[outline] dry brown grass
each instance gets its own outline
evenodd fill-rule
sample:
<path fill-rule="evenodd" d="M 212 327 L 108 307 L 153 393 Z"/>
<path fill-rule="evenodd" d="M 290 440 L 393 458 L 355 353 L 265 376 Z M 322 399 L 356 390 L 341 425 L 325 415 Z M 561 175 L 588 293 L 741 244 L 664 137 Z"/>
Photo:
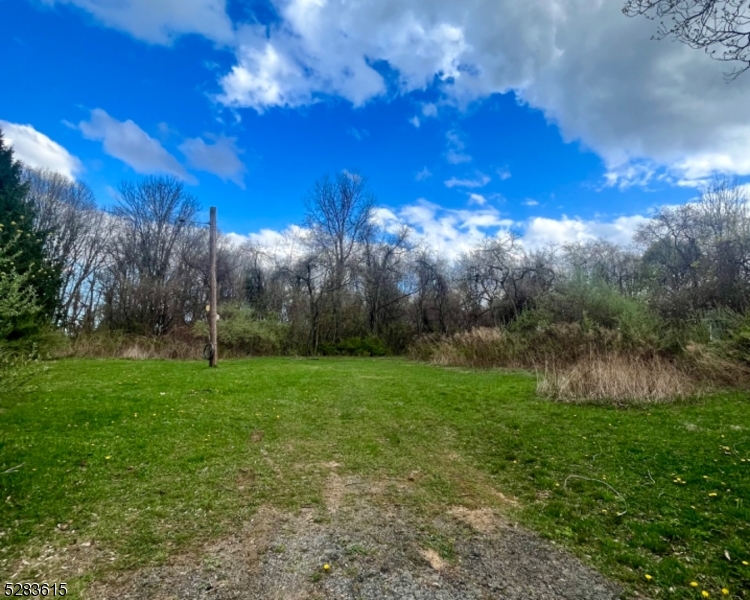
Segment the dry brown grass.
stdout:
<path fill-rule="evenodd" d="M 742 388 L 746 389 L 750 387 L 750 366 L 735 357 L 730 357 L 723 353 L 717 348 L 713 348 L 703 344 L 691 343 L 686 346 L 685 360 L 694 375 L 718 388 Z"/>
<path fill-rule="evenodd" d="M 202 358 L 202 352 L 205 341 L 197 337 L 188 329 L 171 331 L 168 335 L 155 337 L 128 335 L 121 332 L 108 332 L 104 331 L 91 334 L 83 334 L 72 340 L 66 348 L 58 353 L 63 356 L 85 358 L 123 358 L 136 360 L 157 359 L 169 359 L 186 360 Z"/>
<path fill-rule="evenodd" d="M 552 360 L 557 364 L 572 364 L 591 353 L 607 353 L 617 349 L 622 344 L 618 332 L 601 328 L 585 330 L 577 323 L 569 324 L 552 324 L 524 333 L 510 332 L 500 328 L 479 328 L 446 336 L 425 336 L 412 345 L 410 352 L 412 358 L 446 366 L 457 366 L 487 368 L 497 367 L 516 368 L 542 368 Z"/>
<path fill-rule="evenodd" d="M 670 361 L 657 356 L 646 359 L 618 353 L 612 353 L 605 355 L 593 355 L 579 360 L 571 365 L 546 367 L 543 372 L 538 372 L 537 394 L 563 402 L 596 402 L 617 404 L 654 403 L 699 396 L 705 391 L 687 372 Z"/>
<path fill-rule="evenodd" d="M 126 347 L 122 352 L 121 358 L 136 360 L 144 360 L 152 358 L 151 353 L 147 350 L 143 348 L 136 344 L 136 345 Z"/>

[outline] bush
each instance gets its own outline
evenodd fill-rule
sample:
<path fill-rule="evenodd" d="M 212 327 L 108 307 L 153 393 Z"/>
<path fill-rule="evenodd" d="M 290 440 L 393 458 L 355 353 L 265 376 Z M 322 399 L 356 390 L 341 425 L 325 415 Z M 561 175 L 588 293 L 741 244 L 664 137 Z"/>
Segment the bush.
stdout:
<path fill-rule="evenodd" d="M 390 350 L 382 340 L 376 336 L 368 336 L 366 337 L 358 337 L 348 338 L 336 344 L 330 343 L 323 343 L 319 345 L 319 350 L 322 355 L 335 356 L 361 356 L 378 357 L 387 356 L 391 354 Z"/>
<path fill-rule="evenodd" d="M 16 265 L 20 252 L 13 253 L 11 249 L 18 239 L 19 234 L 15 234 L 8 243 L 0 246 L 0 343 L 21 339 L 38 332 L 40 324 L 39 316 L 41 309 L 37 301 L 36 294 L 31 283 L 31 276 L 29 272 L 20 273 L 16 269 Z"/>
<path fill-rule="evenodd" d="M 10 341 L 6 340 L 0 341 L 0 390 L 0 394 L 15 392 L 33 382 L 36 377 L 47 368 L 40 362 L 58 353 L 68 343 L 60 332 L 49 329 L 42 329 L 21 339 Z"/>
<path fill-rule="evenodd" d="M 258 319 L 252 308 L 246 305 L 234 304 L 227 304 L 219 308 L 220 319 L 217 324 L 219 343 L 219 356 L 232 357 L 267 355 L 277 355 L 286 353 L 289 348 L 289 329 L 287 325 L 273 319 Z M 207 342 L 209 335 L 207 322 L 202 321 L 195 324 L 193 331 L 195 337 L 202 338 Z"/>

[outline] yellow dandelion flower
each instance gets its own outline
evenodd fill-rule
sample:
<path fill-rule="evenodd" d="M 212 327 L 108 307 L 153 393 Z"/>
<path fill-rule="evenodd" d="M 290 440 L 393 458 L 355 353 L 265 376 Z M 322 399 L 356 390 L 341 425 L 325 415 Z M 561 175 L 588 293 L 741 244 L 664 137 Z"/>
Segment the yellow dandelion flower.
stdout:
<path fill-rule="evenodd" d="M 111 456 L 106 456 L 105 458 L 106 460 L 110 460 L 111 458 Z"/>
<path fill-rule="evenodd" d="M 708 591 L 703 590 L 701 593 L 702 597 L 707 598 L 711 595 L 710 594 Z"/>
<path fill-rule="evenodd" d="M 645 574 L 645 577 L 647 581 L 650 581 L 654 578 L 649 574 Z"/>
<path fill-rule="evenodd" d="M 729 595 L 730 593 L 728 589 L 723 587 L 721 591 L 723 595 Z"/>
<path fill-rule="evenodd" d="M 330 569 L 330 565 L 326 563 L 326 564 L 323 565 L 323 568 L 325 571 L 329 571 Z"/>
<path fill-rule="evenodd" d="M 695 581 L 691 581 L 693 582 L 690 582 L 690 586 L 693 587 L 698 587 L 699 584 Z"/>
<path fill-rule="evenodd" d="M 744 561 L 743 559 L 742 563 L 744 566 L 748 566 L 749 565 L 748 561 Z"/>
<path fill-rule="evenodd" d="M 712 492 L 708 494 L 710 498 L 711 497 L 716 497 L 718 494 L 716 492 Z"/>

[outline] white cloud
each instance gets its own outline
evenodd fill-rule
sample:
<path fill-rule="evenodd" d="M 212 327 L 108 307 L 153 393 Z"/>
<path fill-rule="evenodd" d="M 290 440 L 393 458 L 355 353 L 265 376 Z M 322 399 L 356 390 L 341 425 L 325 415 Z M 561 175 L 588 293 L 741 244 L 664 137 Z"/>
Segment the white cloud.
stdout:
<path fill-rule="evenodd" d="M 476 204 L 482 206 L 486 204 L 487 198 L 481 194 L 471 193 L 469 196 L 469 204 Z"/>
<path fill-rule="evenodd" d="M 512 174 L 507 166 L 505 166 L 500 168 L 496 169 L 496 172 L 500 180 L 504 181 L 510 178 L 511 178 Z"/>
<path fill-rule="evenodd" d="M 236 138 L 218 136 L 213 144 L 207 144 L 201 138 L 187 139 L 179 146 L 179 150 L 186 156 L 188 163 L 192 168 L 214 174 L 225 181 L 230 180 L 237 184 L 240 188 L 245 189 L 244 180 L 243 180 L 246 169 L 238 155 L 245 152 L 236 146 Z"/>
<path fill-rule="evenodd" d="M 538 201 L 530 198 L 528 198 L 521 203 L 525 206 L 527 206 L 532 207 L 540 205 Z"/>
<path fill-rule="evenodd" d="M 461 138 L 460 134 L 456 130 L 451 130 L 446 133 L 447 146 L 446 155 L 446 161 L 452 164 L 458 164 L 470 162 L 473 158 L 464 152 L 465 144 Z"/>
<path fill-rule="evenodd" d="M 449 209 L 420 197 L 416 202 L 396 208 L 377 207 L 373 215 L 373 222 L 393 233 L 406 224 L 412 231 L 414 240 L 419 241 L 449 260 L 455 260 L 463 253 L 473 250 L 484 241 L 506 235 L 512 230 L 519 232 L 522 246 L 528 250 L 534 250 L 552 244 L 592 240 L 602 238 L 617 244 L 629 245 L 637 227 L 647 222 L 648 218 L 640 215 L 622 216 L 610 220 L 570 218 L 564 215 L 560 218 L 534 217 L 521 222 L 506 218 L 494 207 L 482 206 L 465 209 Z M 293 226 L 281 232 L 269 229 L 243 236 L 233 234 L 238 243 L 249 240 L 267 256 L 277 261 L 301 256 L 308 231 L 303 228 Z"/>
<path fill-rule="evenodd" d="M 136 124 L 131 120 L 121 122 L 111 117 L 103 109 L 93 109 L 91 113 L 91 120 L 79 122 L 79 128 L 87 139 L 102 141 L 105 153 L 118 159 L 129 165 L 137 172 L 143 174 L 153 174 L 162 173 L 171 175 L 190 182 L 195 182 L 194 178 L 188 174 L 176 158 L 166 151 L 158 141 L 152 138 Z"/>
<path fill-rule="evenodd" d="M 423 169 L 416 174 L 415 179 L 418 181 L 422 181 L 432 176 L 432 174 L 426 166 Z"/>
<path fill-rule="evenodd" d="M 322 95 L 335 95 L 359 106 L 388 92 L 382 76 L 369 65 L 385 60 L 394 72 L 397 90 L 405 93 L 437 84 L 441 103 L 463 106 L 494 94 L 514 91 L 520 100 L 543 111 L 569 141 L 578 140 L 603 158 L 616 186 L 629 165 L 650 164 L 669 171 L 670 180 L 698 180 L 716 171 L 750 175 L 750 113 L 746 110 L 750 78 L 744 75 L 727 86 L 721 75 L 725 65 L 679 43 L 650 40 L 657 24 L 645 18 L 624 18 L 620 2 L 600 0 L 464 0 L 404 0 L 400 2 L 320 0 L 272 0 L 281 21 L 268 29 L 259 25 L 240 26 L 236 44 L 236 66 L 221 79 L 223 103 L 264 110 L 272 106 L 298 106 L 318 101 Z M 445 158 L 458 162 L 470 160 L 461 149 L 452 148 Z M 425 103 L 422 116 L 428 117 L 434 109 Z M 644 180 L 635 178 L 632 184 L 643 185 Z"/>
<path fill-rule="evenodd" d="M 550 244 L 560 244 L 570 242 L 582 242 L 602 238 L 617 244 L 626 245 L 630 243 L 637 227 L 647 222 L 649 218 L 639 215 L 632 216 L 621 216 L 609 222 L 594 220 L 583 220 L 579 218 L 572 219 L 564 216 L 560 219 L 553 219 L 542 217 L 534 217 L 528 220 L 523 228 L 524 233 L 522 239 L 524 246 L 530 249 L 538 248 Z"/>
<path fill-rule="evenodd" d="M 261 263 L 268 267 L 282 265 L 303 257 L 307 248 L 306 242 L 309 236 L 309 230 L 298 226 L 292 225 L 281 231 L 266 228 L 259 231 L 246 234 L 239 234 L 235 232 L 230 232 L 224 236 L 232 245 L 238 248 L 248 245 L 258 252 Z"/>
<path fill-rule="evenodd" d="M 278 264 L 298 259 L 304 255 L 306 248 L 306 241 L 310 232 L 306 229 L 293 224 L 280 232 L 270 229 L 263 229 L 259 232 L 251 233 L 247 236 L 254 247 L 260 250 L 268 260 Z"/>
<path fill-rule="evenodd" d="M 395 215 L 399 222 L 407 225 L 414 231 L 415 235 L 431 248 L 451 260 L 456 259 L 460 254 L 471 250 L 488 237 L 507 231 L 513 224 L 512 220 L 503 218 L 495 208 L 486 208 L 467 210 L 458 210 L 448 209 L 420 198 L 416 203 L 400 207 Z"/>
<path fill-rule="evenodd" d="M 348 134 L 351 135 L 360 141 L 370 136 L 368 129 L 358 129 L 352 126 L 350 126 L 347 131 Z"/>
<path fill-rule="evenodd" d="M 506 234 L 512 228 L 520 232 L 522 245 L 529 250 L 537 249 L 549 244 L 560 244 L 568 242 L 584 241 L 602 238 L 617 244 L 627 245 L 631 243 L 633 234 L 638 226 L 648 221 L 647 217 L 639 215 L 617 217 L 611 221 L 597 220 L 586 220 L 564 216 L 558 219 L 534 217 L 520 223 L 503 217 L 494 207 L 486 207 L 458 210 L 448 209 L 420 198 L 416 203 L 404 206 L 395 211 L 387 210 L 387 217 L 380 220 L 392 224 L 403 223 L 411 227 L 417 236 L 433 249 L 442 253 L 449 259 L 455 259 L 463 252 L 470 251 L 483 241 Z"/>
<path fill-rule="evenodd" d="M 415 128 L 419 128 L 421 124 L 419 119 L 416 115 L 409 119 L 409 123 L 413 125 Z"/>
<path fill-rule="evenodd" d="M 433 103 L 424 103 L 422 106 L 422 115 L 425 117 L 437 117 L 438 113 L 437 105 Z"/>
<path fill-rule="evenodd" d="M 462 28 L 440 19 L 423 20 L 406 6 L 406 10 L 376 2 L 348 3 L 322 0 L 274 0 L 274 5 L 281 22 L 269 28 L 259 25 L 242 25 L 237 34 L 237 63 L 221 81 L 224 93 L 218 98 L 227 105 L 251 107 L 260 112 L 271 106 L 297 106 L 317 101 L 321 95 L 334 95 L 348 99 L 355 107 L 385 93 L 387 88 L 382 77 L 371 65 L 373 60 L 387 61 L 399 71 L 398 87 L 404 91 L 424 88 L 436 78 L 444 80 L 460 76 L 460 58 L 467 48 Z"/>
<path fill-rule="evenodd" d="M 201 35 L 217 42 L 230 43 L 233 33 L 232 23 L 226 13 L 226 0 L 41 0 L 46 4 L 71 4 L 89 12 L 106 26 L 124 31 L 143 41 L 160 44 L 169 44 L 179 35 L 192 33 Z"/>
<path fill-rule="evenodd" d="M 249 242 L 250 237 L 246 235 L 240 234 L 233 232 L 225 234 L 225 236 L 231 245 L 238 248 Z"/>
<path fill-rule="evenodd" d="M 84 169 L 78 158 L 71 154 L 63 147 L 35 129 L 32 125 L 11 123 L 0 119 L 0 127 L 6 140 L 13 148 L 15 157 L 30 167 L 51 169 L 73 179 Z"/>
<path fill-rule="evenodd" d="M 448 180 L 444 181 L 445 186 L 449 188 L 457 187 L 476 188 L 482 187 L 488 184 L 492 179 L 488 176 L 478 171 L 476 175 L 473 179 L 459 179 L 455 177 L 452 177 Z"/>

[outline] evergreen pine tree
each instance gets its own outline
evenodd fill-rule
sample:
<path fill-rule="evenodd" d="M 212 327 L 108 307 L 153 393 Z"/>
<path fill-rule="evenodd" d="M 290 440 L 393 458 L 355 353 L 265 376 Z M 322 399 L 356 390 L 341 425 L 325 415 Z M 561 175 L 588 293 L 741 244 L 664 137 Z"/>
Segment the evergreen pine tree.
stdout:
<path fill-rule="evenodd" d="M 23 275 L 35 292 L 36 302 L 40 309 L 40 318 L 49 321 L 54 314 L 60 278 L 59 268 L 48 260 L 45 251 L 46 232 L 34 231 L 34 216 L 33 207 L 26 200 L 28 189 L 22 178 L 22 164 L 14 159 L 13 149 L 6 144 L 0 129 L 0 246 L 6 249 L 8 256 L 13 256 L 13 268 L 19 274 Z M 25 324 L 21 329 L 28 330 L 30 324 Z M 25 332 L 20 330 L 15 333 L 17 337 Z"/>

